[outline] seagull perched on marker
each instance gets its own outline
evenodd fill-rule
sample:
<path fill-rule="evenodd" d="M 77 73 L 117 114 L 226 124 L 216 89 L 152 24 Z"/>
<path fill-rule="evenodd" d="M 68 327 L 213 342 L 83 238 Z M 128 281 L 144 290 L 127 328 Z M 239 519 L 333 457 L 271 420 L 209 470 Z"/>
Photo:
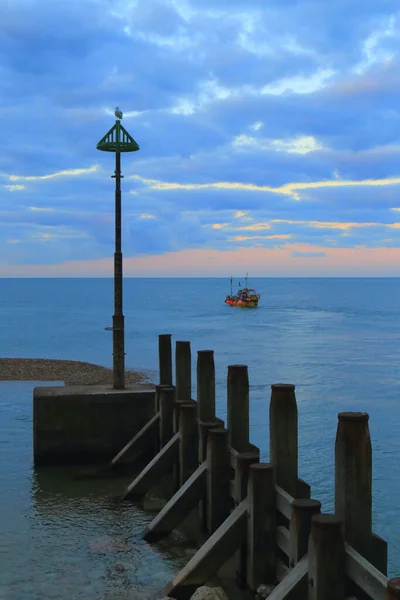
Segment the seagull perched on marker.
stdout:
<path fill-rule="evenodd" d="M 123 118 L 123 114 L 121 110 L 120 110 L 118 106 L 117 106 L 115 110 L 115 115 L 118 119 L 122 119 Z"/>

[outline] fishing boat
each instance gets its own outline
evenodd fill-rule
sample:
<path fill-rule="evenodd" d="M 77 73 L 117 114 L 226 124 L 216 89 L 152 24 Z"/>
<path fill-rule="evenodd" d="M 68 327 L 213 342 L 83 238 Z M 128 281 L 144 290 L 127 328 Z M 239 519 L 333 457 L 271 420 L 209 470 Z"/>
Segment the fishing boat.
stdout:
<path fill-rule="evenodd" d="M 260 294 L 257 294 L 255 289 L 248 287 L 248 274 L 246 274 L 245 283 L 245 287 L 241 289 L 241 284 L 239 281 L 239 287 L 238 291 L 236 295 L 233 294 L 232 289 L 232 277 L 230 278 L 231 290 L 231 294 L 226 296 L 225 303 L 231 306 L 247 307 L 250 308 L 250 307 L 254 308 L 258 306 L 258 302 L 260 298 Z"/>

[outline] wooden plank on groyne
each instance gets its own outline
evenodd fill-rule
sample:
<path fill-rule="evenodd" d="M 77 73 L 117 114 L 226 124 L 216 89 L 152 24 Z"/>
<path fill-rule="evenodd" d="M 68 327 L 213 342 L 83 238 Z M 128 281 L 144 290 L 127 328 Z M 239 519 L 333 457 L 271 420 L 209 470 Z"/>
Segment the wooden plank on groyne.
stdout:
<path fill-rule="evenodd" d="M 184 588 L 193 588 L 201 585 L 210 579 L 214 574 L 234 553 L 246 537 L 248 513 L 247 512 L 247 502 L 243 501 L 231 514 L 218 529 L 214 532 L 187 564 L 164 590 L 163 592 L 165 596 L 171 596 L 177 599 L 182 595 L 186 595 Z"/>
<path fill-rule="evenodd" d="M 111 469 L 121 462 L 133 462 L 155 442 L 159 432 L 159 426 L 160 416 L 158 412 L 151 420 L 147 422 L 144 426 L 124 447 L 110 462 L 109 467 Z"/>
<path fill-rule="evenodd" d="M 180 436 L 179 431 L 150 462 L 128 487 L 122 497 L 122 500 L 137 498 L 141 498 L 148 492 L 156 486 L 163 477 L 171 471 L 174 464 L 177 460 L 179 455 L 179 446 Z"/>
<path fill-rule="evenodd" d="M 206 489 L 207 481 L 207 464 L 205 461 L 191 476 L 167 503 L 154 519 L 146 528 L 143 534 L 143 538 L 147 541 L 155 541 L 169 534 L 181 524 L 188 515 L 199 503 Z"/>

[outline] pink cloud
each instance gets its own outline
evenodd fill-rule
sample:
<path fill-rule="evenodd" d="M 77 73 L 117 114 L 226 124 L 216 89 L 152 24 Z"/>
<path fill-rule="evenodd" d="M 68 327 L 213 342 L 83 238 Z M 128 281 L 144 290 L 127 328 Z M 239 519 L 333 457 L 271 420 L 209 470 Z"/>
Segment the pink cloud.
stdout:
<path fill-rule="evenodd" d="M 149 255 L 124 258 L 124 275 L 135 277 L 204 277 L 239 275 L 248 271 L 253 276 L 400 276 L 400 248 L 369 248 L 361 246 L 353 248 L 329 248 L 305 244 L 287 244 L 270 249 L 241 247 L 234 251 L 200 250 L 187 250 L 180 252 L 172 252 L 161 255 Z M 58 265 L 0 265 L 0 277 L 111 277 L 113 273 L 113 258 L 99 260 L 66 262 Z M 304 256 L 293 256 L 293 253 L 300 253 Z"/>

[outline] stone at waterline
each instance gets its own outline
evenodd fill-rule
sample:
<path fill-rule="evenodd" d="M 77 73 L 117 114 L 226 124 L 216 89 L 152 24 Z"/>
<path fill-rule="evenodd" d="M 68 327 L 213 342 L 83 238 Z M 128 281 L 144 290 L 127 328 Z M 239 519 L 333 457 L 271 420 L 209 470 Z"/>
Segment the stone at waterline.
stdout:
<path fill-rule="evenodd" d="M 270 584 L 261 584 L 258 588 L 256 594 L 257 594 L 256 598 L 260 600 L 266 600 L 270 594 L 271 594 L 275 587 L 274 585 Z"/>
<path fill-rule="evenodd" d="M 221 587 L 215 587 L 201 586 L 195 591 L 190 600 L 229 600 L 229 598 Z"/>
<path fill-rule="evenodd" d="M 278 583 L 282 581 L 286 576 L 290 570 L 290 569 L 283 561 L 279 561 L 277 562 L 276 575 Z"/>

